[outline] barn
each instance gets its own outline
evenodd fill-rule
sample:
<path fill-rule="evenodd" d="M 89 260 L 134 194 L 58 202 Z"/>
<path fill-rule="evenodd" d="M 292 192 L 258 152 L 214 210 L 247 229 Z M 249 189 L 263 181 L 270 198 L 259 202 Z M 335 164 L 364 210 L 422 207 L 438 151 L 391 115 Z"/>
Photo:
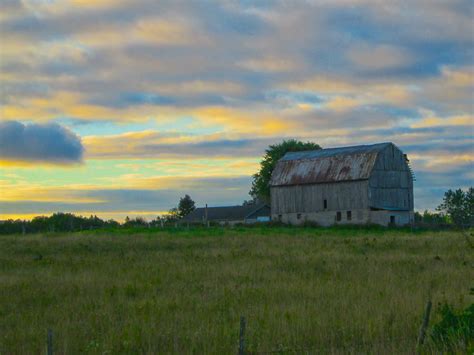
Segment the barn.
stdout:
<path fill-rule="evenodd" d="M 278 161 L 272 175 L 270 185 L 272 220 L 292 224 L 301 224 L 307 221 L 326 226 L 336 224 L 359 224 L 406 225 L 412 223 L 414 218 L 413 175 L 407 156 L 393 143 L 377 143 L 379 144 L 354 146 L 288 153 Z"/>

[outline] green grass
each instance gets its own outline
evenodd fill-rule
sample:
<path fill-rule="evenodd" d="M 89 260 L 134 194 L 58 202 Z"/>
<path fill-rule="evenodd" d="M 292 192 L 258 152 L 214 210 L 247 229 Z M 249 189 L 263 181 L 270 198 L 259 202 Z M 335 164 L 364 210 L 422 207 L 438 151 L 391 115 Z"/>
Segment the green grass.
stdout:
<path fill-rule="evenodd" d="M 436 232 L 415 232 L 374 228 L 227 228 L 159 230 L 154 230 L 13 236 L 0 236 L 0 354 L 27 354 L 45 352 L 47 328 L 53 329 L 56 353 L 82 353 L 105 354 L 128 353 L 199 353 L 232 354 L 237 352 L 240 315 L 244 315 L 247 321 L 246 346 L 249 351 L 266 351 L 282 349 L 314 349 L 306 353 L 413 353 L 426 302 L 431 297 L 434 303 L 433 323 L 437 320 L 438 302 L 446 302 L 462 308 L 473 302 L 468 290 L 473 286 L 473 254 L 462 234 L 454 231 Z M 427 352 L 435 351 L 429 340 L 423 349 Z"/>

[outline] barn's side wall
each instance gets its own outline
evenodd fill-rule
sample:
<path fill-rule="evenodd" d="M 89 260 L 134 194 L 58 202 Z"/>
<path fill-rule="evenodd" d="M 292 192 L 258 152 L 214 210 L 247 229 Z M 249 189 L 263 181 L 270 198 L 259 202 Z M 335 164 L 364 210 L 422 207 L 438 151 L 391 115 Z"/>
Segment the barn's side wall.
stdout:
<path fill-rule="evenodd" d="M 413 219 L 413 212 L 405 211 L 374 211 L 367 209 L 350 209 L 352 210 L 330 211 L 326 211 L 303 213 L 272 214 L 272 221 L 279 221 L 286 224 L 299 225 L 309 222 L 324 226 L 351 224 L 376 224 L 384 226 L 389 226 L 393 218 L 393 224 L 400 226 L 409 225 Z M 341 219 L 337 221 L 337 212 L 341 212 Z M 347 213 L 349 211 L 351 212 L 351 216 L 349 220 Z"/>
<path fill-rule="evenodd" d="M 368 208 L 368 181 L 366 180 L 346 182 L 328 183 L 306 185 L 280 186 L 271 187 L 271 209 L 272 215 L 286 214 L 291 213 L 308 213 L 328 211 L 333 211 L 352 210 Z M 324 200 L 327 200 L 327 209 L 324 208 Z"/>
<path fill-rule="evenodd" d="M 373 208 L 382 209 L 386 208 L 410 211 L 413 211 L 413 183 L 410 170 L 403 154 L 398 148 L 391 144 L 385 149 L 379 153 L 369 180 L 369 206 Z"/>

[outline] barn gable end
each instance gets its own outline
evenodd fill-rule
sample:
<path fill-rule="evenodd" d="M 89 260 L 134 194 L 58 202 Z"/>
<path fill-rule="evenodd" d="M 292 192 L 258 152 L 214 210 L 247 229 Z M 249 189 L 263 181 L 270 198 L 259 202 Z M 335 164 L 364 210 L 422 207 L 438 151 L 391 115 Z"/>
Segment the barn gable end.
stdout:
<path fill-rule="evenodd" d="M 393 210 L 408 211 L 413 210 L 413 182 L 412 173 L 408 163 L 407 157 L 395 145 L 391 144 L 379 153 L 375 164 L 369 179 L 369 203 L 371 208 L 383 210 Z"/>

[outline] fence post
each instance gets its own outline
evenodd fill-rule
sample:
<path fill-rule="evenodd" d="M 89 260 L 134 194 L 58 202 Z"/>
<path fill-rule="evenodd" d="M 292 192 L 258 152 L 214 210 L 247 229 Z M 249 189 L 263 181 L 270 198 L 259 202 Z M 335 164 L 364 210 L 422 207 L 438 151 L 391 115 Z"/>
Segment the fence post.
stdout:
<path fill-rule="evenodd" d="M 47 336 L 47 355 L 53 355 L 53 333 L 51 329 L 48 329 Z"/>
<path fill-rule="evenodd" d="M 245 354 L 245 350 L 244 348 L 245 344 L 244 339 L 246 322 L 245 321 L 245 317 L 241 315 L 240 322 L 239 343 L 239 350 L 238 354 L 240 355 L 244 355 Z"/>
<path fill-rule="evenodd" d="M 426 331 L 428 326 L 432 304 L 432 300 L 428 300 L 425 310 L 422 324 L 420 328 L 417 344 L 417 348 L 421 346 L 423 343 L 426 335 Z"/>

